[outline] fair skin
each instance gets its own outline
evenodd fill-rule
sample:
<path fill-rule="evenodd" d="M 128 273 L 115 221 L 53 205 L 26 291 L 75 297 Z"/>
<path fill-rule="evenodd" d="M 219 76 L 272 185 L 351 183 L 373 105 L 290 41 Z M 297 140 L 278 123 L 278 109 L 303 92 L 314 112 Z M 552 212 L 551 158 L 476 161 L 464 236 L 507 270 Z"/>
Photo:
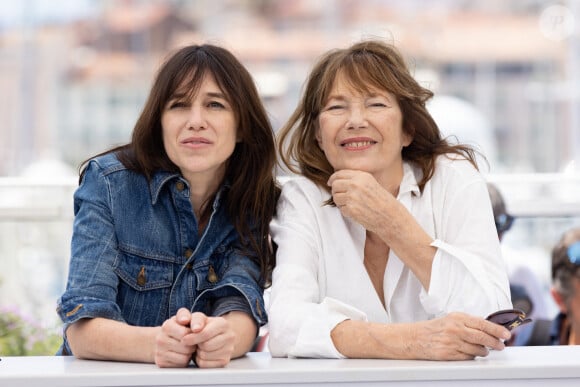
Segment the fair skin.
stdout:
<path fill-rule="evenodd" d="M 190 183 L 191 193 L 191 199 L 195 213 L 198 218 L 206 201 L 217 189 L 223 178 L 226 167 L 226 162 L 233 152 L 237 141 L 237 125 L 235 116 L 231 106 L 211 75 L 206 75 L 201 83 L 199 90 L 192 100 L 188 100 L 187 95 L 180 95 L 179 90 L 166 105 L 161 121 L 163 129 L 163 140 L 166 152 L 171 161 L 179 167 L 184 178 Z"/>
<path fill-rule="evenodd" d="M 568 342 L 562 344 L 576 345 L 580 345 L 580 278 L 576 276 L 571 279 L 573 288 L 573 294 L 568 297 L 565 297 L 554 288 L 551 289 L 551 294 L 562 313 L 566 314 L 566 320 L 570 325 Z"/>
<path fill-rule="evenodd" d="M 320 114 L 316 139 L 335 171 L 328 181 L 334 201 L 344 216 L 361 224 L 368 231 L 364 252 L 364 263 L 377 294 L 384 306 L 384 275 L 391 250 L 410 268 L 426 290 L 429 289 L 432 263 L 437 249 L 430 245 L 433 241 L 408 211 L 396 198 L 403 175 L 402 149 L 413 141 L 402 129 L 403 116 L 395 97 L 387 91 L 372 89 L 367 93 L 361 93 L 351 88 L 340 73 Z M 359 358 L 381 358 L 457 360 L 487 355 L 489 348 L 499 350 L 504 348 L 503 340 L 510 338 L 509 330 L 480 318 L 460 313 L 452 313 L 444 317 L 432 320 L 406 324 L 383 324 L 346 320 L 336 326 L 331 333 L 332 340 L 339 352 L 348 357 Z"/>
<path fill-rule="evenodd" d="M 192 314 L 188 309 L 182 308 L 159 327 L 135 327 L 122 322 L 101 318 L 83 319 L 70 326 L 66 332 L 73 353 L 79 358 L 154 363 L 161 367 L 186 367 L 194 356 L 196 364 L 202 368 L 224 367 L 231 359 L 242 356 L 251 348 L 257 331 L 257 323 L 244 312 L 233 311 L 218 317 L 207 316 L 198 312 Z M 185 94 L 176 93 L 166 105 L 162 115 L 163 141 L 167 155 L 180 169 L 183 176 L 190 184 L 192 206 L 198 220 L 208 199 L 217 189 L 225 174 L 225 164 L 233 152 L 237 139 L 237 124 L 233 110 L 211 75 L 205 75 L 198 91 L 190 100 Z M 200 224 L 200 233 L 204 226 Z"/>

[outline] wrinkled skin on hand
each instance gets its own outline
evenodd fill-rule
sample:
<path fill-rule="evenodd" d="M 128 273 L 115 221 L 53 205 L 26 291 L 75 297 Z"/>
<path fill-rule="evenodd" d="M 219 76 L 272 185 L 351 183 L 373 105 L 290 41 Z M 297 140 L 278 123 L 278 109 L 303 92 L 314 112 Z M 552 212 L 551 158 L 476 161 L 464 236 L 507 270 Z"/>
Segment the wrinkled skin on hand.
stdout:
<path fill-rule="evenodd" d="M 502 351 L 505 347 L 504 340 L 508 340 L 511 335 L 507 329 L 497 324 L 485 320 L 485 319 L 461 313 L 455 312 L 443 317 L 414 324 L 414 340 L 412 340 L 413 352 L 417 353 L 419 358 L 429 360 L 470 360 L 478 356 L 483 357 L 488 355 L 490 349 Z"/>

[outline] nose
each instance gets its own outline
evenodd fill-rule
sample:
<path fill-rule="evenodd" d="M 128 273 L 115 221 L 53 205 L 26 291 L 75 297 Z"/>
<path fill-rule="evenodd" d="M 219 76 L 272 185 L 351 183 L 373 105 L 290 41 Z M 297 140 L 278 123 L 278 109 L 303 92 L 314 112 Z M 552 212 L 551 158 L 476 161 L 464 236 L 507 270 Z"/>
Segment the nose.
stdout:
<path fill-rule="evenodd" d="M 347 125 L 349 129 L 356 129 L 363 128 L 367 126 L 366 110 L 363 104 L 356 103 L 351 105 L 349 113 L 348 121 Z"/>
<path fill-rule="evenodd" d="M 188 115 L 187 128 L 194 130 L 203 130 L 206 126 L 203 111 L 200 106 L 192 105 Z"/>

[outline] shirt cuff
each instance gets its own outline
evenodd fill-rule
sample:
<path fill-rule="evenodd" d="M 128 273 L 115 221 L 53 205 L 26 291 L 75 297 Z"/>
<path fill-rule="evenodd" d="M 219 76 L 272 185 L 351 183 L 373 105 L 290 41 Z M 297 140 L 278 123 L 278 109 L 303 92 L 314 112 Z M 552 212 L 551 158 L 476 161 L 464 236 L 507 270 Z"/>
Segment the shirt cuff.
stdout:
<path fill-rule="evenodd" d="M 319 306 L 318 312 L 311 316 L 307 317 L 299 332 L 295 346 L 289 351 L 288 356 L 293 357 L 322 358 L 347 358 L 336 349 L 331 338 L 331 332 L 341 321 L 350 320 L 367 321 L 367 316 L 361 311 L 335 299 L 326 297 Z"/>

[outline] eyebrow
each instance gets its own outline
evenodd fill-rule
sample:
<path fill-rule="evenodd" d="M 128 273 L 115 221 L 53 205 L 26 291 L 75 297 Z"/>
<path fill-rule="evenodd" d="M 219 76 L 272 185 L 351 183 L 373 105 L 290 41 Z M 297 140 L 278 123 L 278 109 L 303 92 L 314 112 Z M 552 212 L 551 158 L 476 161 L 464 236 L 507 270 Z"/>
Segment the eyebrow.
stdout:
<path fill-rule="evenodd" d="M 392 101 L 392 97 L 385 93 L 373 92 L 372 93 L 368 93 L 365 97 L 365 99 L 373 98 L 377 98 L 379 97 L 384 98 L 390 101 Z M 333 100 L 346 101 L 347 99 L 344 95 L 338 94 L 333 94 L 328 96 L 326 100 L 328 101 Z"/>
<path fill-rule="evenodd" d="M 220 92 L 209 92 L 204 94 L 205 97 L 214 98 L 218 98 L 222 99 L 227 100 L 227 99 L 224 93 Z M 180 99 L 190 95 L 192 93 L 189 93 L 181 91 L 177 91 L 169 98 L 172 99 Z"/>
<path fill-rule="evenodd" d="M 334 94 L 335 95 L 329 95 L 326 99 L 326 101 L 334 100 L 345 101 L 346 99 L 346 97 L 342 95 L 338 95 Z"/>
<path fill-rule="evenodd" d="M 216 91 L 218 92 L 209 92 L 205 93 L 206 96 L 220 98 L 225 98 L 225 94 L 220 91 Z"/>

